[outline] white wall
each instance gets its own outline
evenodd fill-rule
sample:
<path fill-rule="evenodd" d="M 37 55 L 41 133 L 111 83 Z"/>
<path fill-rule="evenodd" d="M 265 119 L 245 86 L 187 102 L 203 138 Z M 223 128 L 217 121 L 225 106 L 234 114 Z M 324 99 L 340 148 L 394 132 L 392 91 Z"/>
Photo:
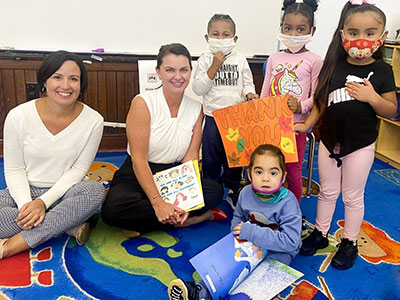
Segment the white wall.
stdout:
<path fill-rule="evenodd" d="M 308 48 L 319 55 L 324 58 L 328 47 L 339 21 L 340 14 L 343 7 L 347 1 L 345 0 L 321 0 L 318 9 L 315 14 L 317 31 L 316 32 L 313 39 Z M 389 32 L 388 38 L 394 38 L 396 33 L 396 29 L 400 29 L 400 4 L 399 0 L 374 0 L 377 2 L 377 6 L 384 12 L 387 18 L 387 28 Z"/>
<path fill-rule="evenodd" d="M 173 42 L 180 42 L 187 46 L 193 55 L 199 55 L 204 51 L 206 44 L 203 37 L 206 32 L 206 25 L 210 17 L 215 13 L 230 14 L 237 24 L 238 43 L 237 50 L 249 57 L 259 54 L 264 55 L 276 52 L 278 45 L 276 37 L 279 29 L 282 0 L 145 0 L 35 0 L 0 0 L 0 46 L 12 46 L 17 49 L 30 50 L 56 50 L 61 49 L 86 52 L 99 48 L 105 48 L 106 52 L 113 53 L 156 54 L 161 44 Z M 324 57 L 328 46 L 338 22 L 341 10 L 347 0 L 321 0 L 316 15 L 317 30 L 312 43 L 308 46 L 311 50 Z M 386 14 L 388 21 L 389 37 L 394 38 L 396 29 L 400 28 L 400 6 L 398 0 L 376 0 L 379 6 Z"/>
<path fill-rule="evenodd" d="M 230 14 L 237 26 L 238 41 L 237 50 L 248 56 L 256 54 L 269 54 L 275 52 L 277 48 L 276 33 L 279 27 L 279 21 L 281 0 L 253 0 L 249 1 L 237 0 L 118 0 L 107 1 L 100 0 L 0 0 L 0 46 L 9 46 L 24 50 L 56 50 L 61 49 L 87 52 L 99 48 L 105 48 L 106 52 L 114 53 L 157 54 L 160 45 L 173 42 L 180 42 L 188 47 L 192 55 L 198 55 L 202 53 L 206 46 L 204 38 L 207 23 L 211 16 L 216 13 Z"/>

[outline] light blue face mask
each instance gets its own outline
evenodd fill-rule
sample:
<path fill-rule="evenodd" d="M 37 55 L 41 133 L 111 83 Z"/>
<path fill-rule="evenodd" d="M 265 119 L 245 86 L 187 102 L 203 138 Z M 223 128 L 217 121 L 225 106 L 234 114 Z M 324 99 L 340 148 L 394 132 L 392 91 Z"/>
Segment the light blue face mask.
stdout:
<path fill-rule="evenodd" d="M 260 190 L 255 187 L 252 182 L 251 184 L 253 191 L 257 196 L 257 197 L 266 202 L 270 204 L 274 204 L 279 202 L 281 199 L 287 195 L 288 191 L 286 188 L 282 187 L 283 181 L 284 180 L 282 180 L 277 188 L 272 190 L 266 191 Z"/>

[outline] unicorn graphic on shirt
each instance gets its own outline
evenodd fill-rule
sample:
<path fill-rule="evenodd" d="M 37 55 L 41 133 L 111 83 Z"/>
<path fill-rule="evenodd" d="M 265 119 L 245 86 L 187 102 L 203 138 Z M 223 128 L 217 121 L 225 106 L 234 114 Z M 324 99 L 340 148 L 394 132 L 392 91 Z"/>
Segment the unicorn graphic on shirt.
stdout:
<path fill-rule="evenodd" d="M 272 79 L 269 91 L 269 96 L 275 96 L 289 93 L 290 92 L 295 95 L 299 95 L 302 93 L 302 89 L 298 82 L 301 80 L 296 73 L 297 68 L 302 64 L 303 60 L 299 61 L 292 69 L 290 64 L 286 67 L 282 66 L 281 64 L 276 67 L 277 74 Z"/>

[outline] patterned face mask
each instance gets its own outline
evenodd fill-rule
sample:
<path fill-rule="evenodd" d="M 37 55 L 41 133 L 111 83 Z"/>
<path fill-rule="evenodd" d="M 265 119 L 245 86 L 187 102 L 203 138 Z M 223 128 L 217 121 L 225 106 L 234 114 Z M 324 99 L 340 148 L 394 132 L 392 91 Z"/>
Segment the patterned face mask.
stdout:
<path fill-rule="evenodd" d="M 351 40 L 351 41 L 345 38 L 344 39 L 344 35 L 343 31 L 341 31 L 342 37 L 342 44 L 344 48 L 351 58 L 358 59 L 363 59 L 371 57 L 379 48 L 383 43 L 382 38 L 385 32 L 385 30 L 382 34 L 381 37 L 377 40 L 373 40 L 361 39 Z"/>

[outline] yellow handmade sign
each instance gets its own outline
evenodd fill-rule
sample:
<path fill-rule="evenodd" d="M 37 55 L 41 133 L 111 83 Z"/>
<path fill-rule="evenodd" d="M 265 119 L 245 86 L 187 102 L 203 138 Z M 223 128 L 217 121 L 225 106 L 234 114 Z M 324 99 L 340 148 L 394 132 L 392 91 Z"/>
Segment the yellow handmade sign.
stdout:
<path fill-rule="evenodd" d="M 289 95 L 284 95 L 276 96 L 258 99 L 230 106 L 213 112 L 213 115 L 222 138 L 229 165 L 231 167 L 247 166 L 251 155 L 254 149 L 262 144 L 272 144 L 279 147 L 285 156 L 286 162 L 298 162 L 295 135 L 293 131 L 293 113 L 288 107 L 287 102 Z"/>

